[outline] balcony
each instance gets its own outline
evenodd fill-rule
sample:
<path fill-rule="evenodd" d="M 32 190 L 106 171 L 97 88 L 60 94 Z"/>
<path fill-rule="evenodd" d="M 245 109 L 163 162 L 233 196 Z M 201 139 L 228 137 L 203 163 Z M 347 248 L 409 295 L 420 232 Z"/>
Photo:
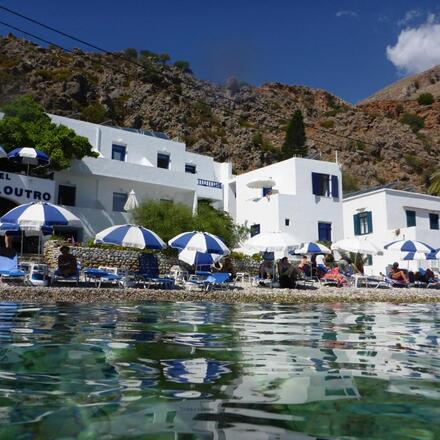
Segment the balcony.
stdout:
<path fill-rule="evenodd" d="M 198 180 L 197 178 L 197 185 L 211 188 L 220 189 L 223 187 L 221 182 L 218 182 L 199 178 Z"/>

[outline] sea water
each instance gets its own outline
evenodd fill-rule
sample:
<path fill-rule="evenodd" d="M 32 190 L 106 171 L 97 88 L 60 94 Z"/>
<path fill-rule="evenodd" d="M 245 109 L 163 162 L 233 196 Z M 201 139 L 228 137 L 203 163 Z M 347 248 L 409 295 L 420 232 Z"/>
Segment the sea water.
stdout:
<path fill-rule="evenodd" d="M 430 304 L 394 305 L 388 304 L 334 304 L 291 306 L 286 305 L 144 302 L 100 305 L 67 303 L 47 304 L 0 303 L 0 439 L 152 439 L 156 440 L 225 439 L 308 439 L 429 440 L 440 439 L 440 305 Z"/>

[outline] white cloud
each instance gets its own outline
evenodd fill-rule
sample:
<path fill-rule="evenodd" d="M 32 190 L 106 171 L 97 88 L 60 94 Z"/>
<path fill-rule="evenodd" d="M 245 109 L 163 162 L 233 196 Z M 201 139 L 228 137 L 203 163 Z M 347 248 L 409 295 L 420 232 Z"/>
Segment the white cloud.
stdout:
<path fill-rule="evenodd" d="M 440 25 L 436 20 L 434 15 L 430 14 L 426 22 L 418 27 L 411 28 L 407 28 L 401 31 L 398 37 L 398 40 L 395 46 L 387 46 L 386 50 L 387 58 L 400 70 L 408 74 L 417 73 L 430 68 L 436 65 L 440 64 Z"/>
<path fill-rule="evenodd" d="M 423 14 L 421 10 L 419 9 L 414 9 L 406 12 L 405 16 L 397 22 L 398 26 L 404 26 L 415 19 L 422 16 Z"/>
<path fill-rule="evenodd" d="M 336 13 L 336 17 L 340 18 L 341 17 L 358 18 L 359 16 L 357 12 L 349 10 L 342 10 L 337 12 Z"/>

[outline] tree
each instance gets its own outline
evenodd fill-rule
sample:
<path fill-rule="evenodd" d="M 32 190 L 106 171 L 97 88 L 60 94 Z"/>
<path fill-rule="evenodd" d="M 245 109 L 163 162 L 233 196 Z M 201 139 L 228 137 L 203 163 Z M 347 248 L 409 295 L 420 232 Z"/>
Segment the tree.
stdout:
<path fill-rule="evenodd" d="M 44 152 L 51 158 L 50 169 L 55 170 L 61 170 L 69 167 L 71 159 L 81 159 L 86 156 L 97 157 L 97 153 L 93 152 L 92 147 L 87 138 L 78 135 L 72 130 L 65 126 L 52 123 L 49 117 L 44 111 L 42 107 L 29 96 L 22 96 L 2 108 L 6 116 L 0 122 L 0 144 L 8 151 L 18 147 L 30 147 Z"/>
<path fill-rule="evenodd" d="M 200 202 L 197 214 L 193 216 L 190 208 L 184 204 L 165 201 L 149 201 L 142 202 L 139 207 L 132 211 L 132 218 L 135 223 L 151 229 L 155 232 L 166 242 L 175 236 L 183 232 L 196 230 L 200 231 L 209 232 L 218 236 L 222 239 L 229 248 L 236 247 L 240 241 L 246 237 L 247 232 L 247 228 L 235 224 L 230 216 L 226 213 L 215 209 L 205 202 Z"/>
<path fill-rule="evenodd" d="M 185 73 L 191 74 L 193 73 L 190 67 L 190 65 L 188 61 L 178 60 L 179 61 L 175 61 L 174 66 Z"/>
<path fill-rule="evenodd" d="M 432 94 L 430 93 L 424 93 L 420 94 L 417 100 L 418 104 L 423 105 L 430 105 L 434 103 L 434 98 Z"/>
<path fill-rule="evenodd" d="M 286 159 L 290 158 L 294 156 L 298 156 L 302 157 L 306 156 L 308 151 L 306 145 L 306 139 L 304 123 L 302 113 L 300 110 L 296 110 L 293 115 L 288 125 L 286 132 L 285 140 L 283 144 L 282 149 L 283 158 Z"/>
<path fill-rule="evenodd" d="M 143 226 L 154 231 L 166 242 L 180 233 L 193 230 L 193 218 L 191 209 L 182 203 L 176 203 L 165 201 L 155 201 L 149 200 L 140 204 L 131 214 L 134 222 L 139 225 Z"/>

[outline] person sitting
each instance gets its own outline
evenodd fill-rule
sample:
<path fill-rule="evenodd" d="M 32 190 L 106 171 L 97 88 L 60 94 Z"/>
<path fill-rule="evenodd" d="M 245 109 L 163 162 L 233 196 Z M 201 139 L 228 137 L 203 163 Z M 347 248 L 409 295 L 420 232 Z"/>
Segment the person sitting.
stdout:
<path fill-rule="evenodd" d="M 320 255 L 316 255 L 316 264 L 318 276 L 318 277 L 322 278 L 321 277 L 330 270 L 326 265 L 326 262 L 323 254 L 318 254 Z"/>
<path fill-rule="evenodd" d="M 304 254 L 301 258 L 300 262 L 297 267 L 306 277 L 310 277 L 312 274 L 312 268 L 308 261 L 306 254 L 305 256 Z"/>
<path fill-rule="evenodd" d="M 389 271 L 389 276 L 391 279 L 400 283 L 407 284 L 405 285 L 409 284 L 409 279 L 406 273 L 402 270 L 400 270 L 398 262 L 394 262 Z"/>
<path fill-rule="evenodd" d="M 273 279 L 273 261 L 271 260 L 263 260 L 259 267 L 259 277 L 262 279 Z"/>
<path fill-rule="evenodd" d="M 75 276 L 78 272 L 77 261 L 74 255 L 70 254 L 70 250 L 68 246 L 62 246 L 60 249 L 61 254 L 58 258 L 58 268 L 55 274 L 65 277 Z"/>
<path fill-rule="evenodd" d="M 221 267 L 221 272 L 228 273 L 230 274 L 230 281 L 234 280 L 236 277 L 236 271 L 231 258 L 227 257 L 226 257 Z"/>
<path fill-rule="evenodd" d="M 287 257 L 283 257 L 277 264 L 279 278 L 280 288 L 295 288 L 298 277 L 297 269 L 292 265 L 288 261 Z"/>

